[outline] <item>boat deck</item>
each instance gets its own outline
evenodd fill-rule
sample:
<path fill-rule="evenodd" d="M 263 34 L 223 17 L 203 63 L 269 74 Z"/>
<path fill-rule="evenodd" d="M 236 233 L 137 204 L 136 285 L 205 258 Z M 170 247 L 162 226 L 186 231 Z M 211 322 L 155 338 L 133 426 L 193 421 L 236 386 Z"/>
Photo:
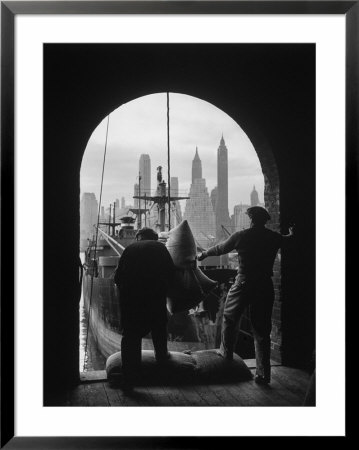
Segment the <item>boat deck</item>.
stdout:
<path fill-rule="evenodd" d="M 302 406 L 309 383 L 310 375 L 306 372 L 301 370 L 278 365 L 272 365 L 272 380 L 269 386 L 257 385 L 253 380 L 233 383 L 184 385 L 169 386 L 165 385 L 152 386 L 138 386 L 130 396 L 124 394 L 119 387 L 112 386 L 107 380 L 105 371 L 100 371 L 82 374 L 81 384 L 66 393 L 66 397 L 57 402 L 58 406 L 172 406 L 200 406 L 204 407 L 213 406 Z M 253 360 L 244 360 L 254 374 L 255 369 Z"/>

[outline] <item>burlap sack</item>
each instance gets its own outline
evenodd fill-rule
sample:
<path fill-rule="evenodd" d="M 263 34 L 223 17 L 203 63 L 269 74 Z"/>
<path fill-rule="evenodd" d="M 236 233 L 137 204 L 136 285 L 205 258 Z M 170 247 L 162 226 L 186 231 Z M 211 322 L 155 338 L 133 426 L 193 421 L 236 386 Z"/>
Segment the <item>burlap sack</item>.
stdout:
<path fill-rule="evenodd" d="M 168 240 L 166 244 L 167 248 L 173 259 L 176 269 L 175 280 L 168 293 L 167 300 L 167 307 L 170 313 L 173 314 L 191 309 L 197 306 L 206 296 L 210 291 L 216 287 L 217 283 L 209 278 L 197 267 L 196 254 L 196 244 L 191 230 L 187 221 L 185 220 L 176 227 L 170 231 Z"/>

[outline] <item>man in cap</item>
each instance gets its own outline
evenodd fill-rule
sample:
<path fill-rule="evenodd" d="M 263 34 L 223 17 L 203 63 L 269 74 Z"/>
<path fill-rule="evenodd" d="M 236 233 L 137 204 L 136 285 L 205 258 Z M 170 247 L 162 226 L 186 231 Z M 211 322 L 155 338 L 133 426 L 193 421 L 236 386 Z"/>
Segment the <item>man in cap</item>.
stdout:
<path fill-rule="evenodd" d="M 125 248 L 116 270 L 114 279 L 120 293 L 120 308 L 123 333 L 121 344 L 121 350 L 124 390 L 130 391 L 133 387 L 136 375 L 140 368 L 141 360 L 141 341 L 144 336 L 151 332 L 156 360 L 161 363 L 170 357 L 167 348 L 167 318 L 166 297 L 167 291 L 173 279 L 175 268 L 171 257 L 165 245 L 158 241 L 158 234 L 150 228 L 142 228 L 136 234 L 136 241 Z"/>
<path fill-rule="evenodd" d="M 233 233 L 227 240 L 199 254 L 198 258 L 199 262 L 209 256 L 226 254 L 234 250 L 238 253 L 239 266 L 236 278 L 228 293 L 225 303 L 223 316 L 221 344 L 219 354 L 228 360 L 232 360 L 238 333 L 239 322 L 244 310 L 248 306 L 254 337 L 256 360 L 256 374 L 255 381 L 260 384 L 270 384 L 270 345 L 271 317 L 274 298 L 274 292 L 272 280 L 273 266 L 278 249 L 283 245 L 283 239 L 293 235 L 293 229 L 289 228 L 289 235 L 285 236 L 266 228 L 265 224 L 271 219 L 269 213 L 263 207 L 255 206 L 248 208 L 247 213 L 250 219 L 250 228 Z"/>

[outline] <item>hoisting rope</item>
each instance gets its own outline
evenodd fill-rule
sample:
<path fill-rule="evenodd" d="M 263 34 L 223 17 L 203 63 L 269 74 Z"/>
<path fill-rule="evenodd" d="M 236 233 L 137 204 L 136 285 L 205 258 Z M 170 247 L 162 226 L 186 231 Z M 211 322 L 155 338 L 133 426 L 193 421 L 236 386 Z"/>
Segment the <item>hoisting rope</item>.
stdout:
<path fill-rule="evenodd" d="M 171 227 L 171 223 L 170 218 L 171 214 L 170 213 L 171 210 L 170 205 L 170 195 L 171 197 L 170 188 L 170 141 L 169 120 L 169 92 L 167 92 L 167 149 L 168 169 L 168 231 L 170 231 Z"/>
<path fill-rule="evenodd" d="M 104 238 L 113 249 L 118 256 L 121 256 L 125 248 L 124 246 L 123 246 L 110 236 L 102 230 L 100 228 L 98 231 L 101 233 Z M 116 247 L 117 245 L 117 249 Z"/>
<path fill-rule="evenodd" d="M 102 197 L 103 184 L 105 163 L 106 157 L 108 136 L 109 122 L 110 114 L 107 117 L 107 122 L 105 144 L 103 161 L 102 170 L 102 174 L 101 181 L 99 202 L 98 211 L 96 231 L 95 241 L 94 248 L 94 257 L 93 259 L 94 263 L 92 272 L 91 277 L 91 285 L 89 306 L 88 315 L 86 335 L 85 351 L 84 358 L 83 368 L 83 372 L 85 372 L 87 356 L 88 348 L 88 341 L 89 333 L 90 319 L 92 307 L 93 283 L 95 267 L 96 263 L 97 247 L 98 232 L 99 228 L 100 216 Z"/>

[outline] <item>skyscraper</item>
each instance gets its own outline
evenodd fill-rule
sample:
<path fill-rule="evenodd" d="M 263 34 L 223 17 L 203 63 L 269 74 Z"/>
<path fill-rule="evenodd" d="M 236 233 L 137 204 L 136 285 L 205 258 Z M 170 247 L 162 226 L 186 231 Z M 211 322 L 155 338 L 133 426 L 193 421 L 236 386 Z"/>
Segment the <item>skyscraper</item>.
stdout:
<path fill-rule="evenodd" d="M 196 153 L 192 163 L 192 183 L 190 188 L 189 197 L 186 201 L 185 211 L 183 219 L 187 220 L 197 243 L 204 248 L 208 248 L 215 233 L 215 216 L 211 200 L 206 185 L 206 180 L 202 176 L 202 168 L 201 161 L 198 154 L 198 150 L 196 147 Z"/>
<path fill-rule="evenodd" d="M 218 194 L 218 190 L 217 186 L 214 188 L 213 188 L 210 195 L 212 203 L 213 209 L 215 212 L 216 210 L 217 200 Z"/>
<path fill-rule="evenodd" d="M 173 202 L 172 201 L 171 214 L 171 228 L 172 228 L 178 225 L 182 220 L 182 214 L 180 202 L 178 200 Z M 180 196 L 179 195 L 179 186 L 178 177 L 171 177 L 170 180 L 171 183 L 170 188 L 171 192 L 171 196 L 176 197 Z"/>
<path fill-rule="evenodd" d="M 250 195 L 250 200 L 251 206 L 255 206 L 259 205 L 259 198 L 258 193 L 255 188 L 255 186 L 253 186 L 253 189 Z"/>
<path fill-rule="evenodd" d="M 150 156 L 147 154 L 141 154 L 139 161 L 139 173 L 141 177 L 141 195 L 145 195 L 146 194 L 147 196 L 151 195 L 151 165 Z"/>
<path fill-rule="evenodd" d="M 192 162 L 192 183 L 194 183 L 194 180 L 197 179 L 201 179 L 202 177 L 202 164 L 198 154 L 198 149 L 196 146 L 196 152 L 194 158 Z"/>
<path fill-rule="evenodd" d="M 97 225 L 98 203 L 96 197 L 94 193 L 89 193 L 85 192 L 82 196 L 80 204 L 80 236 L 82 240 L 91 239 L 95 232 L 95 228 L 93 227 Z"/>
<path fill-rule="evenodd" d="M 242 230 L 250 227 L 250 221 L 249 217 L 246 213 L 246 212 L 250 205 L 246 205 L 240 204 L 234 206 L 234 215 L 233 219 L 234 231 L 240 231 Z"/>
<path fill-rule="evenodd" d="M 139 184 L 136 183 L 134 186 L 134 196 L 139 196 Z M 139 206 L 139 199 L 135 198 L 134 199 L 134 208 L 138 208 Z M 142 188 L 141 190 L 141 196 L 142 194 Z"/>
<path fill-rule="evenodd" d="M 225 144 L 224 138 L 222 134 L 219 146 L 217 152 L 217 197 L 215 214 L 216 216 L 216 236 L 218 240 L 222 240 L 228 236 L 223 232 L 222 224 L 225 228 L 230 226 L 230 220 L 228 206 L 228 150 Z"/>

